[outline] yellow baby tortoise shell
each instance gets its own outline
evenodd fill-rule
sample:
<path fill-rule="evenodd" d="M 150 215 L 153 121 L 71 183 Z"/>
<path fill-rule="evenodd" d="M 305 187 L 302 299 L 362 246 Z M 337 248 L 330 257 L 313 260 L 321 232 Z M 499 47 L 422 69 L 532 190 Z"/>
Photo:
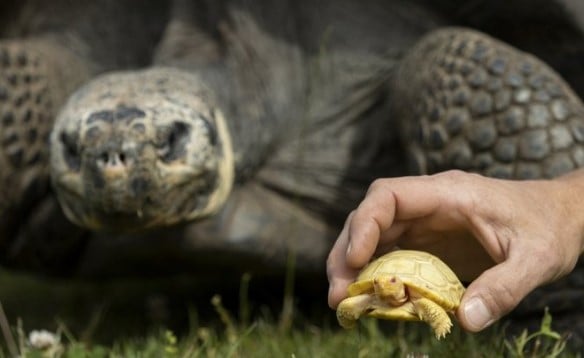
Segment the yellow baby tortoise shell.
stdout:
<path fill-rule="evenodd" d="M 438 339 L 444 337 L 450 330 L 452 323 L 448 314 L 453 313 L 458 307 L 465 289 L 455 274 L 445 263 L 435 256 L 426 252 L 410 250 L 397 250 L 384 255 L 368 264 L 360 273 L 355 282 L 348 287 L 348 297 L 340 303 L 337 309 L 337 317 L 340 325 L 347 329 L 353 327 L 360 316 L 365 315 L 377 318 L 395 320 L 424 321 L 432 327 Z"/>

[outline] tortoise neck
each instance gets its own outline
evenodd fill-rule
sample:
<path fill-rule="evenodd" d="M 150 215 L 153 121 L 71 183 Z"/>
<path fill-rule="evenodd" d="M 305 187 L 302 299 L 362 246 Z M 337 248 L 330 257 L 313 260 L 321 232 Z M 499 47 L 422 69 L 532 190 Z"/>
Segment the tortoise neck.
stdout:
<path fill-rule="evenodd" d="M 291 93 L 284 103 L 274 97 L 281 97 L 282 93 L 276 94 L 269 90 L 271 85 L 269 79 L 263 78 L 259 71 L 247 71 L 242 64 L 235 65 L 216 64 L 205 66 L 194 70 L 212 91 L 216 97 L 219 108 L 223 113 L 232 139 L 235 169 L 235 182 L 242 182 L 253 175 L 276 149 L 276 145 L 282 138 L 295 115 L 293 111 L 288 111 L 285 107 L 295 102 Z"/>

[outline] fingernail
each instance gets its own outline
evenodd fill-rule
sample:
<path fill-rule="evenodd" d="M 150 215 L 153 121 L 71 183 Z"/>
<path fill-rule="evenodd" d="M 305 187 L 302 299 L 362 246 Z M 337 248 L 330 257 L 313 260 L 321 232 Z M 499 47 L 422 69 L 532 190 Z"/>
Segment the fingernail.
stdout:
<path fill-rule="evenodd" d="M 463 312 L 468 323 L 471 329 L 476 331 L 481 330 L 491 324 L 494 320 L 491 314 L 481 298 L 477 297 L 473 297 L 465 304 Z"/>

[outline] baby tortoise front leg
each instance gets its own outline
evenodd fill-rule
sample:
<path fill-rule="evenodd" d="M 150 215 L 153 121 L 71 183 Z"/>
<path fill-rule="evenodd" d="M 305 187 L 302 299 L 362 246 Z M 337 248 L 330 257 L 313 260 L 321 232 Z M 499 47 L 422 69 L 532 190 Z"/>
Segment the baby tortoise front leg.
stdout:
<path fill-rule="evenodd" d="M 367 294 L 362 294 L 344 299 L 337 308 L 336 313 L 337 319 L 339 323 L 343 328 L 348 329 L 355 327 L 357 320 L 371 308 L 377 300 L 373 295 Z"/>
<path fill-rule="evenodd" d="M 452 326 L 452 322 L 447 312 L 439 305 L 427 298 L 422 297 L 413 301 L 416 313 L 420 319 L 430 325 L 434 331 L 436 338 L 440 339 L 446 336 L 450 331 Z"/>
<path fill-rule="evenodd" d="M 580 100 L 558 74 L 540 60 L 479 32 L 460 28 L 448 28 L 431 33 L 422 39 L 401 62 L 393 86 L 392 98 L 395 117 L 402 123 L 403 137 L 410 153 L 413 173 L 428 174 L 450 169 L 461 169 L 495 177 L 521 179 L 550 178 L 584 166 L 584 110 Z"/>

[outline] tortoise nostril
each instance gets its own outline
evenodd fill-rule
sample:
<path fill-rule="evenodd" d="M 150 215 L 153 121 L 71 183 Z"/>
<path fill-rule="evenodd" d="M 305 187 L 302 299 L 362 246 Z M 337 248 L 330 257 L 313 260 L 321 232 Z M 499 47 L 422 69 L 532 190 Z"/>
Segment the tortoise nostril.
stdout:
<path fill-rule="evenodd" d="M 122 152 L 114 151 L 105 151 L 98 155 L 96 161 L 98 166 L 103 168 L 108 167 L 121 167 L 129 165 L 131 163 L 127 154 Z"/>
<path fill-rule="evenodd" d="M 104 152 L 99 156 L 98 161 L 100 164 L 105 165 L 107 164 L 109 160 L 109 154 Z"/>

